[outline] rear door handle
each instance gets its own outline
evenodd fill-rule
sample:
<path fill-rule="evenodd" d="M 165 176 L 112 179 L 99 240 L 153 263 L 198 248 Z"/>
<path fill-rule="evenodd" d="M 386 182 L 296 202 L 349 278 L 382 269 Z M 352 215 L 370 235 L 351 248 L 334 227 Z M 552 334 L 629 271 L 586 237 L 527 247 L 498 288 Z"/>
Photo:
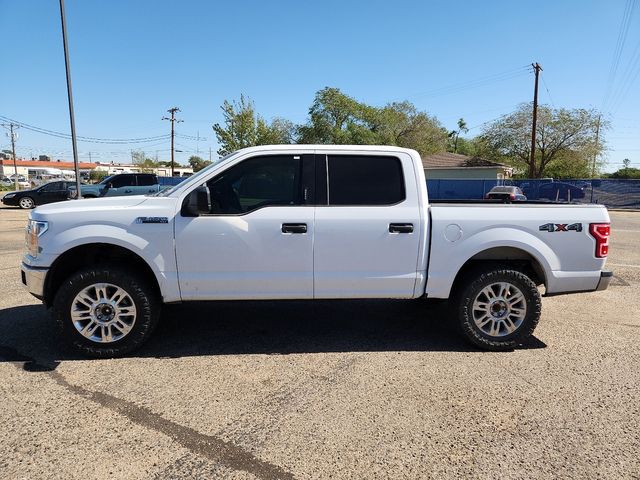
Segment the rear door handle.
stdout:
<path fill-rule="evenodd" d="M 413 231 L 413 224 L 411 223 L 390 223 L 389 226 L 389 232 L 392 233 L 412 233 Z"/>
<path fill-rule="evenodd" d="M 132 193 L 132 190 L 125 190 L 125 193 Z"/>
<path fill-rule="evenodd" d="M 284 223 L 281 227 L 282 233 L 303 234 L 307 232 L 307 224 L 303 223 Z"/>

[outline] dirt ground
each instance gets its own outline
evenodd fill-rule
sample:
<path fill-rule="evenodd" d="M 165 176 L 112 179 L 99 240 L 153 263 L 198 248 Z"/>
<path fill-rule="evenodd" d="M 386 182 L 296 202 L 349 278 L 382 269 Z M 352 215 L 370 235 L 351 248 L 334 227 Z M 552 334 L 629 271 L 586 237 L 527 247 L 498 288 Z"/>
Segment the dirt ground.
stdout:
<path fill-rule="evenodd" d="M 446 321 L 446 312 L 420 301 L 260 302 L 229 302 L 168 308 L 153 339 L 132 357 L 110 360 L 86 360 L 60 346 L 44 307 L 21 287 L 19 271 L 27 212 L 0 207 L 0 474 L 0 478 L 131 479 L 257 478 L 340 479 L 363 478 L 640 478 L 640 463 L 640 213 L 611 211 L 613 232 L 608 265 L 616 274 L 608 291 L 544 298 L 542 319 L 532 342 L 510 353 L 491 353 L 475 350 L 462 341 Z"/>

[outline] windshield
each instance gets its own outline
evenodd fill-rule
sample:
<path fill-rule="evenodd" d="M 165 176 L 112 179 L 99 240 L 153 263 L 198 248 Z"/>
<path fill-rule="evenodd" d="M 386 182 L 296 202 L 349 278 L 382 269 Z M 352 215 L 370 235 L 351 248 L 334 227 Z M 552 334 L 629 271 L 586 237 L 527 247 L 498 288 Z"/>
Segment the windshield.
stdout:
<path fill-rule="evenodd" d="M 115 175 L 111 175 L 104 178 L 100 183 L 99 181 L 99 185 L 103 185 L 107 183 L 112 180 Z"/>
<path fill-rule="evenodd" d="M 201 170 L 195 173 L 183 181 L 190 181 L 206 174 L 210 169 L 229 158 L 229 157 L 236 152 L 232 152 L 220 158 Z M 164 197 L 169 195 L 175 191 L 184 184 L 182 182 L 178 183 L 178 184 L 149 195 L 150 196 Z"/>

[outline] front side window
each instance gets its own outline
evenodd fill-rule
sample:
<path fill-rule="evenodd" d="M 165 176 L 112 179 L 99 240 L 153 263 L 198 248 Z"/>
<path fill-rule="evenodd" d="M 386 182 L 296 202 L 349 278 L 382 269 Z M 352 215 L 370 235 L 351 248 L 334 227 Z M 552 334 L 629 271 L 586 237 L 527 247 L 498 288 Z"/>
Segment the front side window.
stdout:
<path fill-rule="evenodd" d="M 328 155 L 328 175 L 329 205 L 345 206 L 350 205 L 392 205 L 405 200 L 405 189 L 401 162 L 397 157 L 366 155 Z"/>
<path fill-rule="evenodd" d="M 113 188 L 120 188 L 130 186 L 135 186 L 135 177 L 132 175 L 122 175 L 120 176 L 115 176 L 111 182 Z"/>
<path fill-rule="evenodd" d="M 293 206 L 303 204 L 301 173 L 302 164 L 300 156 L 288 155 L 276 155 L 251 158 L 225 171 L 207 182 L 210 194 L 212 214 L 244 214 L 268 206 Z"/>

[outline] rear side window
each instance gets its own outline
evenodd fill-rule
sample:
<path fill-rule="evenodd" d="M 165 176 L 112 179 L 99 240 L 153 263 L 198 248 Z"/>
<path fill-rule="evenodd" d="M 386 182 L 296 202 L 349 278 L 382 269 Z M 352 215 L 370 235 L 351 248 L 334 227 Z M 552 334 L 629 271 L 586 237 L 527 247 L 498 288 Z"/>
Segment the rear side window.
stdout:
<path fill-rule="evenodd" d="M 45 184 L 41 189 L 41 191 L 46 192 L 56 191 L 64 189 L 63 188 L 63 183 L 61 182 L 50 182 L 52 183 Z"/>
<path fill-rule="evenodd" d="M 405 188 L 401 162 L 398 158 L 386 156 L 344 155 L 329 155 L 328 160 L 328 175 L 329 205 L 390 205 L 398 203 L 405 199 Z"/>
<path fill-rule="evenodd" d="M 157 182 L 154 175 L 138 175 L 137 180 L 138 182 L 138 186 L 151 186 L 156 184 Z"/>

